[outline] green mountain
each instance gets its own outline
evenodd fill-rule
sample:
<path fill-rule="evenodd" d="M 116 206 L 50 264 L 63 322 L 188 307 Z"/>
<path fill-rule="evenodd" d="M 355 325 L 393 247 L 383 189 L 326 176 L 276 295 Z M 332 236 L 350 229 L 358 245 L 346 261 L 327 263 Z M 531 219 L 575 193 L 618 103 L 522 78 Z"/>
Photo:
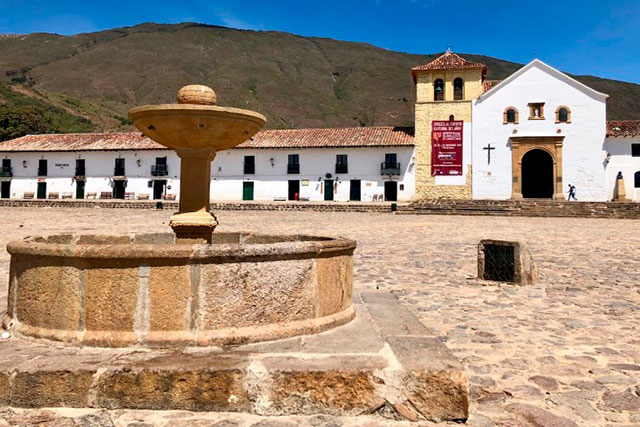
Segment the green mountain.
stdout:
<path fill-rule="evenodd" d="M 414 55 L 386 50 L 368 44 L 338 41 L 324 38 L 304 37 L 282 32 L 241 30 L 191 23 L 168 25 L 146 23 L 140 25 L 72 36 L 38 33 L 0 38 L 0 105 L 10 110 L 18 105 L 36 103 L 49 112 L 50 132 L 132 130 L 125 113 L 135 105 L 172 102 L 178 89 L 183 85 L 197 83 L 215 88 L 221 105 L 254 109 L 267 115 L 269 128 L 286 128 L 391 125 L 412 125 L 412 85 L 410 67 L 431 61 L 438 55 Z M 608 119 L 640 119 L 640 85 L 588 76 L 575 77 L 598 91 L 609 93 Z M 486 64 L 489 68 L 488 79 L 502 79 L 519 68 L 519 64 L 479 55 L 461 54 L 466 58 Z"/>

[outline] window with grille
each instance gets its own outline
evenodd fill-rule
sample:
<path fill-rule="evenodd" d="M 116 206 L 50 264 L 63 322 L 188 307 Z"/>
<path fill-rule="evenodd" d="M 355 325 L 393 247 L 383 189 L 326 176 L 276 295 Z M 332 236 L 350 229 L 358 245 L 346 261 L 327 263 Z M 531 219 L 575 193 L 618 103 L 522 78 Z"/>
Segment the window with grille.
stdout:
<path fill-rule="evenodd" d="M 506 282 L 513 282 L 515 279 L 515 252 L 513 246 L 492 244 L 485 244 L 484 249 L 484 279 L 488 280 Z"/>

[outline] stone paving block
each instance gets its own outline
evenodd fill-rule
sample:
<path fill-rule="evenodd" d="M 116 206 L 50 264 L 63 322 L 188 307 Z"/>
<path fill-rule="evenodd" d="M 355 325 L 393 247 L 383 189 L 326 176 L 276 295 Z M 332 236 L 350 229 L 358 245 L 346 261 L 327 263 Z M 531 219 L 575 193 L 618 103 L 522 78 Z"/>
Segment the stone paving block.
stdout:
<path fill-rule="evenodd" d="M 461 362 L 453 356 L 449 349 L 440 341 L 436 338 L 428 336 L 388 336 L 387 340 L 396 357 L 405 368 L 410 370 L 417 369 L 433 371 L 438 370 L 442 371 L 452 369 L 459 370 L 463 370 L 463 366 Z"/>
<path fill-rule="evenodd" d="M 387 338 L 388 343 L 405 370 L 404 392 L 411 405 L 427 418 L 434 421 L 449 420 L 465 420 L 468 416 L 468 377 L 462 365 L 438 339 L 432 337 L 416 336 L 394 336 Z"/>
<path fill-rule="evenodd" d="M 10 376 L 11 376 L 10 372 L 0 372 L 0 406 L 5 406 L 9 405 L 10 389 L 11 391 L 10 380 Z"/>
<path fill-rule="evenodd" d="M 97 387 L 97 398 L 93 406 L 111 409 L 125 408 L 136 409 L 176 409 L 202 411 L 248 411 L 247 393 L 243 386 L 243 372 L 239 369 L 219 371 L 203 369 L 197 370 L 157 370 L 151 369 L 133 370 L 126 369 L 107 372 L 100 377 Z"/>
<path fill-rule="evenodd" d="M 385 403 L 384 398 L 376 393 L 376 377 L 369 371 L 308 371 L 302 370 L 295 372 L 279 372 L 271 374 L 271 380 L 269 398 L 273 403 L 268 413 L 279 414 L 308 414 L 321 413 L 349 415 L 359 415 L 373 412 Z"/>
<path fill-rule="evenodd" d="M 361 296 L 366 305 L 369 314 L 380 331 L 383 336 L 398 335 L 432 335 L 428 329 L 405 307 L 402 305 L 394 295 L 388 292 L 364 291 Z"/>
<path fill-rule="evenodd" d="M 378 353 L 384 345 L 385 341 L 372 326 L 363 303 L 354 305 L 357 314 L 355 318 L 346 325 L 340 326 L 318 334 L 310 335 L 282 340 L 251 344 L 242 347 L 248 351 L 255 352 L 283 351 L 305 353 L 341 353 L 348 347 L 351 353 Z"/>
<path fill-rule="evenodd" d="M 88 406 L 89 389 L 92 383 L 92 377 L 95 371 L 89 370 L 76 370 L 68 369 L 46 371 L 25 371 L 17 372 L 12 381 L 10 405 L 20 407 L 83 407 Z"/>

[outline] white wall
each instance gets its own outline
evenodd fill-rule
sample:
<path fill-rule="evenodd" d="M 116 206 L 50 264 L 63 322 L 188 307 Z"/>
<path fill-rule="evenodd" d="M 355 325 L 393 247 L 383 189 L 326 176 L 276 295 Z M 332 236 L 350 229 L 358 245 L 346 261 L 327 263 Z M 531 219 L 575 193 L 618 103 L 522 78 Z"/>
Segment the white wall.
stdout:
<path fill-rule="evenodd" d="M 512 190 L 512 164 L 510 138 L 517 129 L 517 136 L 564 136 L 563 149 L 563 189 L 565 197 L 568 184 L 576 185 L 578 200 L 607 200 L 609 192 L 606 187 L 605 164 L 606 104 L 602 97 L 594 94 L 566 78 L 561 78 L 544 67 L 534 65 L 502 86 L 475 101 L 472 109 L 473 119 L 473 199 L 510 199 Z M 571 124 L 555 124 L 555 109 L 563 104 L 571 109 Z M 544 102 L 544 120 L 528 120 L 530 102 Z M 503 111 L 510 106 L 516 107 L 519 112 L 519 124 L 503 124 Z M 491 163 L 487 164 L 487 143 L 496 148 L 491 153 Z"/>
<path fill-rule="evenodd" d="M 384 181 L 389 178 L 380 175 L 380 164 L 384 161 L 385 153 L 397 153 L 398 161 L 401 165 L 401 174 L 390 179 L 399 182 L 398 200 L 411 200 L 415 192 L 414 165 L 414 147 L 378 147 L 299 149 L 233 149 L 218 153 L 212 165 L 211 200 L 242 200 L 243 181 L 254 181 L 254 200 L 270 201 L 288 196 L 288 180 L 307 180 L 309 185 L 300 187 L 300 197 L 318 201 L 325 200 L 323 191 L 325 175 L 330 173 L 335 181 L 334 199 L 338 201 L 349 201 L 350 180 L 362 180 L 361 193 L 363 201 L 371 201 L 374 194 L 384 194 Z M 70 193 L 75 197 L 76 184 L 73 179 L 75 172 L 75 159 L 85 158 L 86 179 L 85 193 L 112 192 L 111 179 L 114 173 L 115 157 L 125 158 L 125 171 L 127 178 L 126 192 L 153 196 L 153 188 L 149 187 L 150 180 L 158 179 L 167 180 L 167 194 L 174 194 L 179 198 L 179 159 L 175 153 L 169 150 L 129 150 L 123 151 L 47 152 L 0 152 L 0 158 L 10 158 L 12 162 L 11 198 L 22 198 L 25 192 L 37 192 L 37 178 L 38 159 L 48 159 L 48 176 L 43 178 L 47 185 L 47 192 Z M 169 175 L 165 177 L 152 177 L 151 167 L 157 157 L 166 157 Z M 288 154 L 299 154 L 301 174 L 287 175 Z M 336 154 L 346 154 L 348 158 L 348 174 L 335 174 Z M 255 174 L 243 175 L 245 155 L 255 155 Z M 405 188 L 400 191 L 400 183 Z"/>
<path fill-rule="evenodd" d="M 315 201 L 324 201 L 324 182 L 326 174 L 330 174 L 335 182 L 334 199 L 338 201 L 349 201 L 350 180 L 361 180 L 362 201 L 371 201 L 374 194 L 384 194 L 384 182 L 386 178 L 380 175 L 380 164 L 385 160 L 385 153 L 396 153 L 401 167 L 401 175 L 391 178 L 404 186 L 404 190 L 398 190 L 398 200 L 410 200 L 415 195 L 415 185 L 413 160 L 414 147 L 362 147 L 351 148 L 278 149 L 238 149 L 225 151 L 218 154 L 212 165 L 213 180 L 211 194 L 213 200 L 242 200 L 242 181 L 254 181 L 255 200 L 272 201 L 276 198 L 288 197 L 288 180 L 308 180 L 308 185 L 300 185 L 300 197 Z M 335 174 L 335 167 L 337 154 L 346 154 L 348 158 L 348 174 Z M 287 174 L 288 154 L 299 154 L 300 174 Z M 255 156 L 255 175 L 243 175 L 244 156 Z"/>
<path fill-rule="evenodd" d="M 152 188 L 148 188 L 148 182 L 152 179 L 158 179 L 162 177 L 151 177 L 151 165 L 155 163 L 156 157 L 167 157 L 169 175 L 161 178 L 167 180 L 172 189 L 166 192 L 170 193 L 179 188 L 179 158 L 169 150 L 155 150 L 135 151 L 124 150 L 120 151 L 51 152 L 0 152 L 0 158 L 8 158 L 12 160 L 13 175 L 11 186 L 11 198 L 22 198 L 25 192 L 32 192 L 36 195 L 38 178 L 37 174 L 39 159 L 47 159 L 48 168 L 47 176 L 42 178 L 47 184 L 47 192 L 70 193 L 75 197 L 76 184 L 74 179 L 76 159 L 85 159 L 86 180 L 85 189 L 85 194 L 93 192 L 98 193 L 112 191 L 111 182 L 114 172 L 116 158 L 125 158 L 125 171 L 127 178 L 126 192 L 132 192 L 138 194 L 149 194 L 152 198 Z"/>
<path fill-rule="evenodd" d="M 631 200 L 640 201 L 640 188 L 634 188 L 634 174 L 640 171 L 640 157 L 631 157 L 631 144 L 640 144 L 640 137 L 628 138 L 619 138 L 607 137 L 605 143 L 605 148 L 607 152 L 611 154 L 610 162 L 607 166 L 606 177 L 606 182 L 607 198 L 612 199 L 614 195 L 614 189 L 616 185 L 616 179 L 618 172 L 622 172 L 625 185 L 626 197 Z"/>

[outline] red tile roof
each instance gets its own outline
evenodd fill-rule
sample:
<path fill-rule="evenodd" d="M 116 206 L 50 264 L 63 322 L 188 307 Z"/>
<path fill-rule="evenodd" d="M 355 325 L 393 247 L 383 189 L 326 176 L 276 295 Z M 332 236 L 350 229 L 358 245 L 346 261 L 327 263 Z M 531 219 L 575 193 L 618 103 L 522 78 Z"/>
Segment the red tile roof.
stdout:
<path fill-rule="evenodd" d="M 0 143 L 0 151 L 82 151 L 105 150 L 157 150 L 166 148 L 151 140 L 139 132 L 131 132 L 127 133 L 88 133 L 66 134 L 46 134 L 28 135 L 18 138 Z"/>
<path fill-rule="evenodd" d="M 501 83 L 504 80 L 484 80 L 483 83 L 483 93 L 487 92 L 489 90 L 495 86 Z"/>
<path fill-rule="evenodd" d="M 238 148 L 293 148 L 348 147 L 395 146 L 414 146 L 414 127 L 352 127 L 350 128 L 332 128 L 273 130 L 267 130 L 257 133 L 254 137 L 240 145 Z"/>
<path fill-rule="evenodd" d="M 449 50 L 444 54 L 427 64 L 418 66 L 412 68 L 412 73 L 419 71 L 443 70 L 458 69 L 482 69 L 484 74 L 487 70 L 487 66 L 483 64 L 468 61 Z"/>
<path fill-rule="evenodd" d="M 640 120 L 625 120 L 621 121 L 607 121 L 607 136 L 614 137 L 640 137 Z"/>
<path fill-rule="evenodd" d="M 357 127 L 352 128 L 269 130 L 258 132 L 254 137 L 237 147 L 262 149 L 273 148 L 318 148 L 341 147 L 414 146 L 414 127 Z M 138 132 L 128 133 L 96 133 L 28 135 L 0 143 L 0 152 L 83 151 L 112 150 L 160 150 L 166 148 Z"/>

